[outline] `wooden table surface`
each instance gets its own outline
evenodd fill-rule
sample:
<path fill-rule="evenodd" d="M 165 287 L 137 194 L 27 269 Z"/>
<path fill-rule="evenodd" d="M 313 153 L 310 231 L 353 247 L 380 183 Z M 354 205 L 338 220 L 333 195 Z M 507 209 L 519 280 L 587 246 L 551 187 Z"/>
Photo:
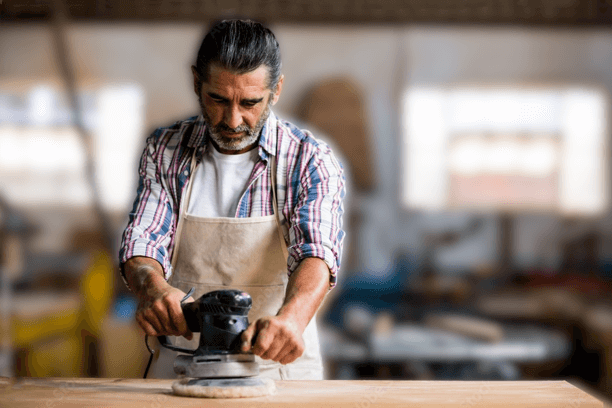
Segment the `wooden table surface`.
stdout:
<path fill-rule="evenodd" d="M 602 402 L 564 381 L 525 381 L 503 382 L 471 381 L 277 381 L 277 395 L 264 397 L 236 399 L 209 399 L 180 397 L 172 395 L 171 386 L 172 380 L 29 378 L 22 379 L 0 378 L 0 407 L 16 407 L 20 408 L 39 407 L 51 408 L 56 407 L 188 407 L 192 406 L 223 407 L 343 407 L 361 408 L 378 407 L 484 407 L 553 407 L 557 408 L 604 407 Z"/>

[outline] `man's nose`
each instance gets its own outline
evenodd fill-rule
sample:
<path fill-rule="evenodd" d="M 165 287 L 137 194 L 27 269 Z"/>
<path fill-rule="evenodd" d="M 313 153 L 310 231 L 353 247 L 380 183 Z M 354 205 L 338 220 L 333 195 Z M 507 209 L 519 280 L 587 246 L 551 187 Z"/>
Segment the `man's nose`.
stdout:
<path fill-rule="evenodd" d="M 224 118 L 226 125 L 234 129 L 242 124 L 242 117 L 239 108 L 236 106 L 228 106 L 225 111 L 225 118 Z"/>

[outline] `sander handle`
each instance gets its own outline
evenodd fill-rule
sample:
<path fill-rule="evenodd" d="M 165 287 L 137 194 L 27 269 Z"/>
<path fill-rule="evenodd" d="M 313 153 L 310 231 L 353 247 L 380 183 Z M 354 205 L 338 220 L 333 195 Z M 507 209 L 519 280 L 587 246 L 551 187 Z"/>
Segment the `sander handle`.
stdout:
<path fill-rule="evenodd" d="M 188 327 L 192 333 L 199 332 L 201 331 L 200 323 L 200 319 L 198 319 L 198 315 L 199 311 L 198 302 L 192 302 L 190 303 L 182 304 L 182 311 Z"/>
<path fill-rule="evenodd" d="M 197 317 L 197 302 L 194 302 L 185 304 L 186 300 L 193 295 L 195 288 L 193 286 L 181 301 L 181 307 L 189 329 L 193 332 L 199 332 L 200 330 L 199 323 Z M 156 336 L 161 346 L 171 350 L 188 354 L 193 354 L 197 351 L 175 346 L 169 340 L 168 336 L 162 335 L 164 336 Z"/>

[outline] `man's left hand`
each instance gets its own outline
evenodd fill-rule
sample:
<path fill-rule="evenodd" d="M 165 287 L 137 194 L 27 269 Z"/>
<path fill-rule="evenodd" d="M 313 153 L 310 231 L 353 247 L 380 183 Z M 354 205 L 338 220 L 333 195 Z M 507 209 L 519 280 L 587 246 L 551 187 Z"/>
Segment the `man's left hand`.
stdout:
<path fill-rule="evenodd" d="M 305 349 L 302 332 L 296 323 L 280 316 L 269 316 L 263 317 L 252 323 L 249 326 L 242 334 L 242 342 L 241 351 L 246 352 L 250 351 L 264 359 L 269 359 L 282 364 L 288 364 L 294 361 L 302 355 Z M 253 344 L 253 338 L 256 338 Z"/>
<path fill-rule="evenodd" d="M 292 363 L 304 353 L 305 347 L 302 335 L 322 301 L 329 287 L 329 270 L 324 261 L 318 258 L 307 258 L 301 261 L 297 269 L 290 275 L 283 305 L 275 316 L 265 316 L 251 323 L 243 333 L 241 351 L 246 352 L 251 351 L 262 358 L 285 364 Z"/>

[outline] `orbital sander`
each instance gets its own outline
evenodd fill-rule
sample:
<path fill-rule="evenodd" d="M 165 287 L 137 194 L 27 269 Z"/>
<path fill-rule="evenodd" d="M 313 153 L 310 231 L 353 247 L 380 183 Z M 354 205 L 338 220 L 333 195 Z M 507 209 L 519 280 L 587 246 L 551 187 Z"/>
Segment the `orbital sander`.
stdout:
<path fill-rule="evenodd" d="M 244 353 L 240 351 L 242 333 L 249 326 L 248 315 L 252 305 L 252 299 L 248 293 L 237 290 L 219 290 L 207 293 L 193 303 L 183 303 L 193 293 L 193 289 L 184 299 L 181 305 L 188 327 L 194 333 L 200 332 L 198 349 L 192 350 L 173 345 L 166 336 L 159 336 L 158 340 L 163 347 L 180 353 L 174 361 L 174 372 L 185 377 L 171 385 L 175 394 L 187 396 L 222 398 L 259 396 L 272 394 L 275 390 L 275 382 L 270 379 L 257 377 L 259 373 L 259 366 L 252 353 Z"/>

